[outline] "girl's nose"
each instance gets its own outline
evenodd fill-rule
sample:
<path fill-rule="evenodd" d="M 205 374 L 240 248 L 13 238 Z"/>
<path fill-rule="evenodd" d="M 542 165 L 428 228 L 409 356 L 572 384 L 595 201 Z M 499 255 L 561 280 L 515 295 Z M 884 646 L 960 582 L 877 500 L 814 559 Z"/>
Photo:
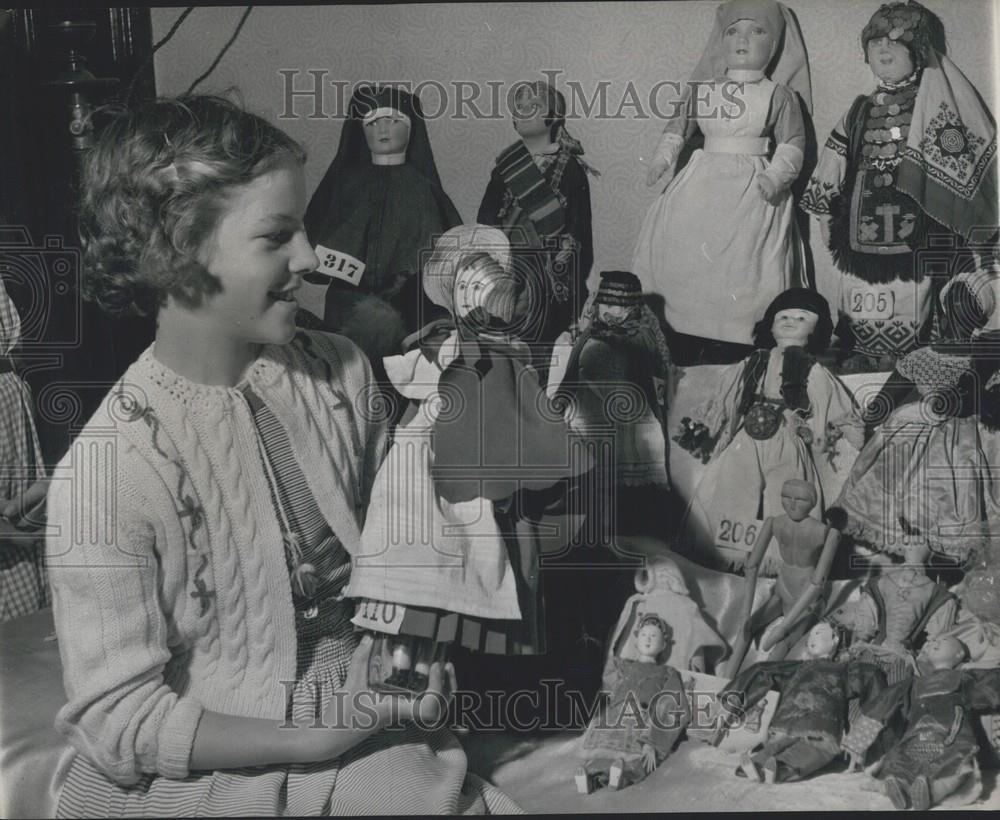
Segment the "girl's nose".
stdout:
<path fill-rule="evenodd" d="M 303 230 L 301 230 L 293 241 L 293 253 L 290 260 L 290 269 L 293 273 L 304 274 L 316 270 L 319 266 L 320 262 Z"/>

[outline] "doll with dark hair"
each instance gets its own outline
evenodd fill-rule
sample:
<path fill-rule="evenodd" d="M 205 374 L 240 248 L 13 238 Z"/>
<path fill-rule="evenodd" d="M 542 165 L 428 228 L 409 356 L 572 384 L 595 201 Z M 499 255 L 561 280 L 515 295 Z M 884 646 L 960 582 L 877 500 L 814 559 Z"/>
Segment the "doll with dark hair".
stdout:
<path fill-rule="evenodd" d="M 888 2 L 877 10 L 861 33 L 861 48 L 878 84 L 874 92 L 858 97 L 829 136 L 800 206 L 818 217 L 833 260 L 842 275 L 839 334 L 848 358 L 846 368 L 859 371 L 877 370 L 915 348 L 932 330 L 936 286 L 917 251 L 930 248 L 936 260 L 953 255 L 967 240 L 985 244 L 997 227 L 996 125 L 978 93 L 952 61 L 934 48 L 936 18 L 918 2 Z"/>
<path fill-rule="evenodd" d="M 441 186 L 419 98 L 393 86 L 361 86 L 353 93 L 340 137 L 338 151 L 310 201 L 305 216 L 306 229 L 321 262 L 318 270 L 309 276 L 298 297 L 301 304 L 318 319 L 320 328 L 345 334 L 361 346 L 379 371 L 382 356 L 396 354 L 403 337 L 443 313 L 426 299 L 421 284 L 420 270 L 436 236 L 461 223 L 460 215 Z M 317 324 L 306 315 L 303 324 Z"/>
<path fill-rule="evenodd" d="M 514 128 L 520 138 L 498 156 L 479 209 L 478 222 L 501 228 L 510 239 L 520 287 L 528 292 L 527 309 L 518 332 L 519 337 L 536 345 L 539 371 L 545 381 L 550 348 L 555 339 L 574 325 L 587 297 L 586 282 L 594 258 L 588 174 L 599 175 L 583 159 L 583 147 L 565 130 L 566 102 L 562 93 L 544 81 L 519 83 L 514 99 Z"/>
<path fill-rule="evenodd" d="M 995 411 L 991 383 L 995 386 L 996 336 L 980 332 L 996 311 L 994 271 L 978 271 L 956 275 L 941 292 L 943 321 L 951 340 L 915 350 L 902 358 L 879 393 L 866 403 L 862 418 L 871 437 L 861 451 L 831 511 L 834 522 L 857 541 L 888 552 L 900 552 L 908 541 L 918 539 L 935 551 L 963 559 L 975 551 L 1000 513 L 1000 497 L 995 470 L 1000 458 L 1000 437 L 988 427 Z"/>
<path fill-rule="evenodd" d="M 782 514 L 782 487 L 788 479 L 800 479 L 817 488 L 819 515 L 825 510 L 823 485 L 814 458 L 835 446 L 841 431 L 862 443 L 852 422 L 855 402 L 849 390 L 814 357 L 830 342 L 831 322 L 827 302 L 818 292 L 794 287 L 774 298 L 755 330 L 759 348 L 743 361 L 729 366 L 721 373 L 715 394 L 689 418 L 682 419 L 683 427 L 675 442 L 710 463 L 691 500 L 679 542 L 692 550 L 696 558 L 730 567 L 744 565 L 766 518 Z M 768 553 L 761 569 L 771 574 L 778 564 Z"/>

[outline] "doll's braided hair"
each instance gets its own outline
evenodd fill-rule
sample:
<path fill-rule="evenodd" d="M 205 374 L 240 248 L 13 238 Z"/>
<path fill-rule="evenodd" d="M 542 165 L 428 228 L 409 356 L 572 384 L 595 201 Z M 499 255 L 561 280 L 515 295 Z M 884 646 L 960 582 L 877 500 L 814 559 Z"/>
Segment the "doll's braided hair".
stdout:
<path fill-rule="evenodd" d="M 661 618 L 657 615 L 652 613 L 645 613 L 639 620 L 632 634 L 637 637 L 640 631 L 644 626 L 653 625 L 659 628 L 665 639 L 669 636 L 671 630 L 668 624 Z"/>

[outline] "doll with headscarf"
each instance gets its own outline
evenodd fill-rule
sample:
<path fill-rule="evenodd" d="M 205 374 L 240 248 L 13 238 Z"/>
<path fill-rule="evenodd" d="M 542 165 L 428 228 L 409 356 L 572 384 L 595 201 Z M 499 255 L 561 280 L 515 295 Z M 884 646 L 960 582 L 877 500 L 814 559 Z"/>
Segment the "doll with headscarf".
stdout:
<path fill-rule="evenodd" d="M 587 462 L 573 458 L 568 427 L 556 412 L 546 411 L 547 398 L 527 360 L 527 347 L 507 332 L 518 316 L 518 291 L 510 269 L 510 247 L 501 231 L 475 224 L 452 229 L 439 238 L 425 268 L 423 287 L 430 300 L 448 312 L 450 319 L 438 320 L 414 335 L 410 351 L 385 360 L 386 371 L 400 393 L 417 403 L 395 432 L 393 444 L 377 476 L 359 553 L 355 557 L 348 595 L 359 600 L 359 625 L 375 628 L 388 611 L 392 616 L 383 628 L 403 644 L 421 642 L 427 659 L 434 644 L 450 644 L 492 654 L 529 654 L 544 651 L 542 609 L 538 591 L 539 553 L 557 548 L 568 539 L 565 522 L 550 535 L 539 522 L 545 512 L 534 509 L 533 495 L 558 483 Z M 421 649 L 397 649 L 393 664 L 419 656 Z M 402 688 L 420 688 L 412 681 Z"/>
<path fill-rule="evenodd" d="M 917 2 L 894 2 L 881 6 L 862 31 L 860 46 L 877 82 L 874 92 L 857 98 L 828 138 L 800 205 L 818 217 L 834 263 L 843 276 L 836 290 L 841 293 L 839 335 L 849 358 L 844 368 L 856 371 L 890 369 L 896 359 L 914 349 L 933 329 L 936 284 L 918 251 L 928 248 L 938 269 L 942 259 L 956 256 L 965 242 L 987 244 L 998 223 L 995 121 L 976 90 L 949 57 L 935 50 L 932 31 L 935 21 L 931 13 Z M 950 272 L 960 268 L 951 262 L 945 266 Z"/>
<path fill-rule="evenodd" d="M 385 355 L 396 353 L 404 336 L 441 313 L 425 299 L 421 285 L 421 268 L 435 237 L 461 222 L 458 212 L 442 188 L 434 160 L 419 99 L 398 88 L 361 86 L 353 93 L 336 155 L 310 201 L 303 221 L 321 264 L 299 291 L 300 304 L 319 321 L 319 328 L 339 332 L 355 340 L 376 364 Z M 315 326 L 315 320 L 306 315 L 302 318 Z"/>
<path fill-rule="evenodd" d="M 756 327 L 757 350 L 741 362 L 729 366 L 721 373 L 715 394 L 689 418 L 682 419 L 682 431 L 673 440 L 709 464 L 692 497 L 678 543 L 693 551 L 696 559 L 722 564 L 724 568 L 743 567 L 755 543 L 765 519 L 783 514 L 782 487 L 788 479 L 801 479 L 817 489 L 819 517 L 825 509 L 822 473 L 817 470 L 817 456 L 830 454 L 844 434 L 860 448 L 853 394 L 814 357 L 829 344 L 832 324 L 827 302 L 817 291 L 793 287 L 774 298 Z M 773 544 L 764 555 L 760 571 L 772 576 L 782 564 Z"/>
<path fill-rule="evenodd" d="M 647 292 L 663 296 L 669 328 L 686 339 L 685 346 L 694 351 L 706 339 L 747 347 L 751 344 L 754 323 L 772 299 L 787 288 L 801 282 L 800 246 L 790 190 L 803 165 L 805 134 L 801 105 L 811 106 L 810 78 L 799 25 L 786 7 L 773 0 L 731 0 L 717 9 L 715 26 L 685 94 L 683 111 L 668 122 L 646 178 L 650 186 L 666 178 L 669 184 L 647 213 L 636 246 L 631 267 Z M 705 135 L 704 149 L 696 150 L 682 172 L 672 178 L 675 162 L 697 128 Z"/>
<path fill-rule="evenodd" d="M 846 534 L 873 548 L 899 554 L 911 540 L 923 541 L 934 551 L 965 559 L 973 555 L 990 535 L 997 538 L 1000 513 L 1000 486 L 995 469 L 1000 460 L 1000 437 L 989 421 L 995 421 L 996 396 L 990 393 L 996 383 L 997 334 L 982 332 L 996 312 L 995 271 L 980 270 L 958 274 L 940 292 L 940 308 L 947 341 L 916 349 L 900 359 L 881 391 L 867 403 L 862 418 L 870 437 L 855 462 L 830 513 Z"/>
<path fill-rule="evenodd" d="M 515 270 L 521 288 L 529 292 L 528 308 L 520 322 L 518 336 L 537 347 L 537 362 L 544 382 L 548 365 L 548 349 L 559 335 L 573 327 L 587 298 L 586 282 L 593 260 L 590 189 L 587 174 L 599 175 L 583 159 L 583 147 L 565 130 L 566 102 L 562 93 L 544 81 L 519 83 L 514 99 L 514 127 L 520 138 L 499 155 L 479 209 L 478 222 L 501 228 L 511 241 L 515 257 Z"/>

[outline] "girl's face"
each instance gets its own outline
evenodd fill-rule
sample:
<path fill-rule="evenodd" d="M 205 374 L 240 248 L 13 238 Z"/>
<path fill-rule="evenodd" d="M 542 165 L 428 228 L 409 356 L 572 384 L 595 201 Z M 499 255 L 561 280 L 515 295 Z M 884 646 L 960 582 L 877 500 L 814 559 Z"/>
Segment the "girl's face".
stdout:
<path fill-rule="evenodd" d="M 409 123 L 400 116 L 382 116 L 364 125 L 364 132 L 367 143 L 372 155 L 387 155 L 405 153 L 408 144 L 410 129 Z"/>
<path fill-rule="evenodd" d="M 890 39 L 887 35 L 869 41 L 866 47 L 868 62 L 873 72 L 878 79 L 884 82 L 893 83 L 899 82 L 910 76 L 915 68 L 909 51 L 905 45 Z"/>
<path fill-rule="evenodd" d="M 772 334 L 778 347 L 783 347 L 793 345 L 804 347 L 818 322 L 818 315 L 810 311 L 792 308 L 779 311 L 775 316 L 772 326 Z"/>
<path fill-rule="evenodd" d="M 774 44 L 774 38 L 766 28 L 755 20 L 743 19 L 732 23 L 723 33 L 723 47 L 727 66 L 731 69 L 759 70 L 765 68 L 770 60 Z"/>
<path fill-rule="evenodd" d="M 207 297 L 196 310 L 218 331 L 236 340 L 260 344 L 285 344 L 293 338 L 297 305 L 294 293 L 301 283 L 302 275 L 318 267 L 319 262 L 306 236 L 302 221 L 306 204 L 305 179 L 300 165 L 288 163 L 232 190 L 228 203 L 213 232 L 202 248 L 200 261 L 222 286 L 220 291 Z"/>

